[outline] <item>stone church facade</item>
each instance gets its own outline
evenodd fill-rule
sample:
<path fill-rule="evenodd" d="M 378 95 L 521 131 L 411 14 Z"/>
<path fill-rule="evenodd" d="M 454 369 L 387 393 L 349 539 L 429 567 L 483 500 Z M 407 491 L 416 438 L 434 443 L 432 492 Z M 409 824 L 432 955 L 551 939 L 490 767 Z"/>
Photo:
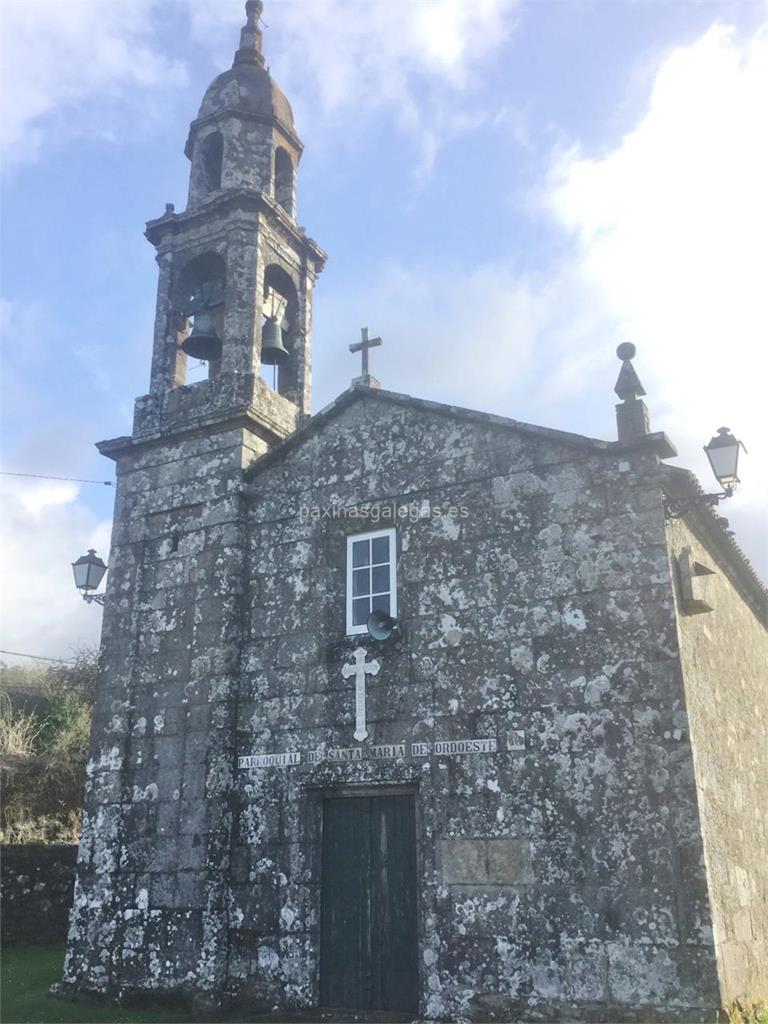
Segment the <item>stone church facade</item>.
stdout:
<path fill-rule="evenodd" d="M 622 348 L 617 441 L 602 441 L 387 392 L 367 373 L 319 414 L 310 415 L 312 293 L 326 255 L 295 221 L 295 170 L 302 152 L 289 105 L 263 65 L 258 0 L 250 0 L 235 63 L 207 92 L 186 146 L 191 168 L 188 209 L 149 222 L 146 235 L 158 251 L 159 283 L 150 392 L 137 401 L 133 433 L 98 446 L 117 465 L 117 491 L 102 649 L 103 676 L 95 715 L 78 874 L 62 988 L 114 996 L 150 991 L 284 1012 L 323 1006 L 434 1019 L 714 1020 L 719 1005 L 768 991 L 768 726 L 766 592 L 688 472 L 663 465 L 675 450 L 665 435 L 651 431 L 629 348 Z M 204 326 L 223 343 L 210 351 L 208 380 L 185 384 L 186 345 Z M 267 323 L 276 324 L 288 355 L 271 387 L 260 371 Z M 377 609 L 398 621 L 390 636 L 376 641 L 365 624 Z"/>

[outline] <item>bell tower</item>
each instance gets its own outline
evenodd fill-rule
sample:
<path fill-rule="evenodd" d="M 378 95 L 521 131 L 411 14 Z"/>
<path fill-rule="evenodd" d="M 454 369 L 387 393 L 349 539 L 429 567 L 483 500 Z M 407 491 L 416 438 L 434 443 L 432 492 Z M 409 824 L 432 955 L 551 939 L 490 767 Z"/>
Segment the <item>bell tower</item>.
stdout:
<path fill-rule="evenodd" d="M 232 68 L 214 79 L 191 126 L 186 149 L 191 165 L 187 209 L 177 214 L 172 206 L 147 225 L 146 235 L 156 249 L 159 277 L 149 393 L 137 400 L 132 434 L 99 443 L 99 451 L 116 461 L 116 495 L 101 648 L 101 672 L 94 717 L 77 876 L 63 984 L 81 991 L 184 990 L 190 987 L 213 996 L 226 984 L 229 862 L 233 832 L 232 795 L 238 721 L 237 687 L 248 639 L 249 528 L 243 469 L 293 431 L 310 410 L 312 291 L 326 256 L 295 222 L 295 173 L 302 151 L 288 101 L 271 78 L 261 53 L 260 0 L 247 0 L 247 18 Z M 187 382 L 190 359 L 204 360 L 208 379 Z"/>
<path fill-rule="evenodd" d="M 162 217 L 148 222 L 146 236 L 156 248 L 159 273 L 150 391 L 137 405 L 134 435 L 182 431 L 205 410 L 246 415 L 253 432 L 268 444 L 289 434 L 311 410 L 311 313 L 313 285 L 325 262 L 325 254 L 296 222 L 295 178 L 303 147 L 295 129 L 290 104 L 270 75 L 262 53 L 261 0 L 247 0 L 247 19 L 231 69 L 218 76 L 206 90 L 196 119 L 191 124 L 185 152 L 191 163 L 187 209 L 179 214 L 169 205 Z M 208 366 L 208 381 L 186 386 L 189 360 L 203 360 Z"/>

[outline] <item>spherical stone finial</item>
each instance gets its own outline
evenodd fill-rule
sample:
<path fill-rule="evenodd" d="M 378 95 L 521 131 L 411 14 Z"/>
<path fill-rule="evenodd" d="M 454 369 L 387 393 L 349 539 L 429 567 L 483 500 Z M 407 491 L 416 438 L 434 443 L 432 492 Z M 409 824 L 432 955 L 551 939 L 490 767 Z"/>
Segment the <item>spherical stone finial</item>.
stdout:
<path fill-rule="evenodd" d="M 630 342 L 623 342 L 617 348 L 616 353 L 619 359 L 624 360 L 622 361 L 633 359 L 636 353 L 636 346 Z"/>

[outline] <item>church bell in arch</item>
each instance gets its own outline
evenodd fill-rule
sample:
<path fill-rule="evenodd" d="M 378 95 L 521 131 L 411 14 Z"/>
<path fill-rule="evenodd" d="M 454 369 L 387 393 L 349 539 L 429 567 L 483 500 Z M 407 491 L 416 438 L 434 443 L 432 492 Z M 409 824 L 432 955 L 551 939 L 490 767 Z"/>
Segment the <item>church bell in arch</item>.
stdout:
<path fill-rule="evenodd" d="M 181 349 L 190 357 L 209 362 L 219 360 L 222 354 L 222 342 L 217 329 L 216 318 L 223 305 L 223 282 L 214 278 L 203 282 L 194 288 L 187 304 L 188 313 L 194 317 L 192 332 L 181 344 Z"/>
<path fill-rule="evenodd" d="M 182 350 L 190 357 L 205 361 L 214 361 L 221 358 L 222 350 L 222 342 L 217 332 L 214 317 L 211 312 L 203 311 L 195 315 L 192 332 L 181 344 Z"/>
<path fill-rule="evenodd" d="M 262 328 L 261 343 L 261 361 L 263 365 L 282 366 L 289 360 L 289 353 L 283 343 L 283 328 L 287 306 L 287 298 L 273 287 L 269 286 L 265 290 L 263 313 L 266 318 Z"/>
<path fill-rule="evenodd" d="M 281 327 L 276 318 L 270 316 L 266 321 L 262 329 L 261 363 L 268 365 L 283 365 L 289 359 L 289 353 L 283 344 Z"/>

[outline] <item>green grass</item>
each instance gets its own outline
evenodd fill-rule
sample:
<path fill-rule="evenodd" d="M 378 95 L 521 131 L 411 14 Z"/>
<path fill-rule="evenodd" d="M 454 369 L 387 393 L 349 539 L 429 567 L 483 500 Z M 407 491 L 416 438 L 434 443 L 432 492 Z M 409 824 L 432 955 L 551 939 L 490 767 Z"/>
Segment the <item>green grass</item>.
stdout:
<path fill-rule="evenodd" d="M 47 996 L 50 986 L 61 978 L 64 950 L 63 946 L 15 948 L 3 951 L 1 968 L 0 1019 L 4 1024 L 117 1024 L 160 1024 L 189 1021 L 189 1012 L 172 1013 L 165 1009 L 158 1011 L 144 1006 L 138 1010 L 85 1000 L 73 1002 Z"/>
<path fill-rule="evenodd" d="M 51 985 L 61 979 L 64 951 L 64 946 L 20 947 L 3 951 L 0 975 L 0 1024 L 123 1024 L 161 1024 L 226 1022 L 244 1024 L 295 1024 L 299 1021 L 315 1024 L 319 1021 L 334 1022 L 383 1022 L 408 1021 L 412 1017 L 400 1014 L 381 1012 L 367 1015 L 350 1011 L 308 1010 L 291 1013 L 253 1014 L 243 1007 L 197 1018 L 189 1010 L 170 1011 L 167 1003 L 154 1009 L 150 1002 L 143 1001 L 135 1008 L 114 1005 L 94 1000 L 79 1000 L 75 1002 L 50 997 L 48 993 Z"/>
<path fill-rule="evenodd" d="M 143 1002 L 140 1008 L 120 1007 L 97 1001 L 81 1000 L 75 1002 L 48 997 L 50 986 L 61 979 L 64 951 L 64 946 L 44 947 L 20 947 L 3 951 L 0 974 L 0 1023 L 5 1024 L 175 1024 L 196 1019 L 187 1011 L 171 1012 L 165 1007 L 155 1009 Z M 204 1020 L 266 1022 L 306 1020 L 364 1020 L 366 1015 L 331 1014 L 308 1011 L 293 1016 L 271 1015 L 249 1015 L 242 1009 Z M 735 1003 L 730 1007 L 729 1018 L 731 1024 L 768 1024 L 768 1008 L 765 1001 L 747 1004 Z M 394 1014 L 369 1015 L 368 1020 L 410 1019 Z"/>

